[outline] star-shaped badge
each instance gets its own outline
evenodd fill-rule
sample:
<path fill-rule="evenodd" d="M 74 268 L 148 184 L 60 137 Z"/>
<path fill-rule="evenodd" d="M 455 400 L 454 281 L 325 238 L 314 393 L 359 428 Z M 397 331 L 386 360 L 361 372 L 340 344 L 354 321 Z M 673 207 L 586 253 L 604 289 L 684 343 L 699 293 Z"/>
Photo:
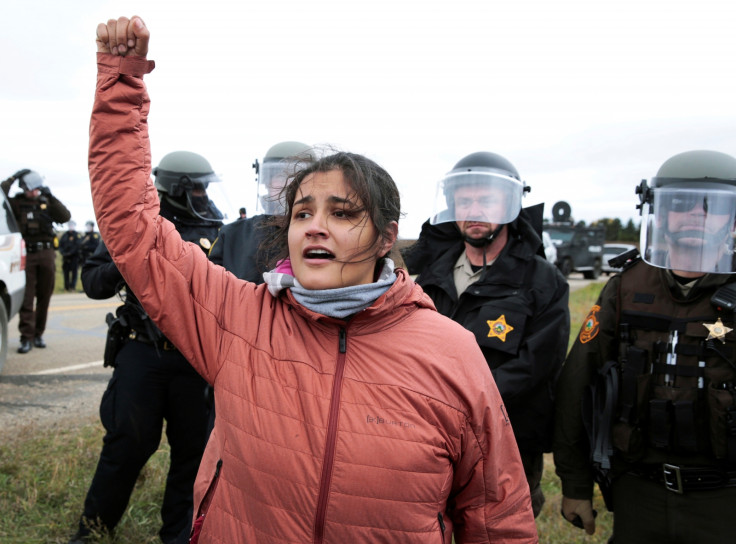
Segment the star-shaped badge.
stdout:
<path fill-rule="evenodd" d="M 506 335 L 515 329 L 506 323 L 505 319 L 505 315 L 502 315 L 494 321 L 488 320 L 487 323 L 490 329 L 487 337 L 495 337 L 499 338 L 502 342 L 506 342 Z"/>
<path fill-rule="evenodd" d="M 725 335 L 734 329 L 728 327 L 723 324 L 720 316 L 715 323 L 711 324 L 703 323 L 704 326 L 709 330 L 709 334 L 706 340 L 714 339 L 718 339 L 723 343 L 725 343 Z"/>

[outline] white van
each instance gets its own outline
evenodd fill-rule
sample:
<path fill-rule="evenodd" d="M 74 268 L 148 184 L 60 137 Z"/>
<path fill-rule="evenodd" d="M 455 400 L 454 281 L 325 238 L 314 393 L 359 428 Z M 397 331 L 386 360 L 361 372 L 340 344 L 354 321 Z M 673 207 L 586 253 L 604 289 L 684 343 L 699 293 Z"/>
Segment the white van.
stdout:
<path fill-rule="evenodd" d="M 18 313 L 23 300 L 25 288 L 25 273 L 26 251 L 25 243 L 21 235 L 10 205 L 4 192 L 0 190 L 0 298 L 2 302 L 0 306 L 0 371 L 1 373 L 8 353 L 8 323 Z"/>
<path fill-rule="evenodd" d="M 545 255 L 547 260 L 553 264 L 556 264 L 557 258 L 557 250 L 548 232 L 543 230 L 542 234 L 542 238 Z"/>

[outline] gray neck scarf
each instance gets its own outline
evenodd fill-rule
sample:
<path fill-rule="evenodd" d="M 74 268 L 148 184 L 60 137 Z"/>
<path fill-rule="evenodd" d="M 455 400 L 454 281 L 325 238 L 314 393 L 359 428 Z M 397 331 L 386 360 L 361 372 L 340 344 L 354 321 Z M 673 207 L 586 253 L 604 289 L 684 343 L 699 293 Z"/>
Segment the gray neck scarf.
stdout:
<path fill-rule="evenodd" d="M 290 288 L 294 297 L 300 304 L 317 313 L 339 319 L 344 319 L 367 308 L 377 299 L 387 291 L 396 279 L 393 260 L 386 258 L 377 282 L 333 289 L 317 290 L 306 289 L 299 284 L 295 277 L 289 274 L 273 271 L 262 274 L 272 296 L 276 296 L 282 289 Z"/>

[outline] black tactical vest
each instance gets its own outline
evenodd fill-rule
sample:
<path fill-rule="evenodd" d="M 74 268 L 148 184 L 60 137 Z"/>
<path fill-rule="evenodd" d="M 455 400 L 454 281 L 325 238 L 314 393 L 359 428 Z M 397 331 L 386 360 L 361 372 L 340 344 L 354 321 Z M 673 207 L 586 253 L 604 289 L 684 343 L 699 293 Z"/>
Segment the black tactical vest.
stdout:
<path fill-rule="evenodd" d="M 630 461 L 659 461 L 658 457 L 697 458 L 701 460 L 722 460 L 736 466 L 736 335 L 733 311 L 717 311 L 710 299 L 718 288 L 704 289 L 690 298 L 677 300 L 663 280 L 663 271 L 652 272 L 649 266 L 635 266 L 622 274 L 618 301 L 619 321 L 619 364 L 618 403 L 612 431 L 612 445 Z M 651 451 L 658 453 L 652 458 Z"/>

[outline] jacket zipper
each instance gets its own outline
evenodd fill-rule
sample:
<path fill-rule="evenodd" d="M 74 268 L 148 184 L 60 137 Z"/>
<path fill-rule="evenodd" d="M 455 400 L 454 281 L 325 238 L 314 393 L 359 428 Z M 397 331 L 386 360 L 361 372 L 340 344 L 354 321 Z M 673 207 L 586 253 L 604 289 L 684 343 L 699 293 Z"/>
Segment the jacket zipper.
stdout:
<path fill-rule="evenodd" d="M 341 327 L 339 331 L 339 349 L 330 404 L 324 459 L 315 519 L 313 543 L 318 544 L 323 543 L 324 530 L 327 502 L 329 494 L 336 443 L 337 431 L 337 421 L 339 412 L 341 392 L 346 355 L 347 342 L 345 329 Z"/>
<path fill-rule="evenodd" d="M 219 459 L 216 464 L 216 469 L 212 480 L 200 504 L 190 535 L 190 542 L 193 544 L 197 544 L 204 520 L 218 484 L 222 463 L 223 465 L 222 459 Z"/>

